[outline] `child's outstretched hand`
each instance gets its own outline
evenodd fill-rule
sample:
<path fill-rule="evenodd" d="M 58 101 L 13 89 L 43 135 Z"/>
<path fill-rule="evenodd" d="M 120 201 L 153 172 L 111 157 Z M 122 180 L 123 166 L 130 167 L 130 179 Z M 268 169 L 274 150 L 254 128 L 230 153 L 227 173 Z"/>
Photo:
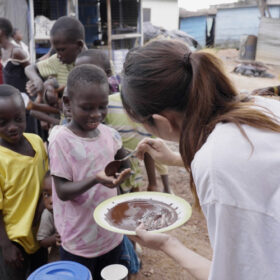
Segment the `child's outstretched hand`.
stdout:
<path fill-rule="evenodd" d="M 129 177 L 131 173 L 131 169 L 130 168 L 126 168 L 128 169 L 124 169 L 121 173 L 116 173 L 116 176 L 107 176 L 104 171 L 99 172 L 96 176 L 97 180 L 102 184 L 110 188 L 113 188 L 118 186 L 122 183 L 123 183 L 125 179 Z"/>
<path fill-rule="evenodd" d="M 11 242 L 10 243 L 8 246 L 2 247 L 3 256 L 6 263 L 12 265 L 17 268 L 22 268 L 24 259 L 21 252 L 19 248 Z"/>

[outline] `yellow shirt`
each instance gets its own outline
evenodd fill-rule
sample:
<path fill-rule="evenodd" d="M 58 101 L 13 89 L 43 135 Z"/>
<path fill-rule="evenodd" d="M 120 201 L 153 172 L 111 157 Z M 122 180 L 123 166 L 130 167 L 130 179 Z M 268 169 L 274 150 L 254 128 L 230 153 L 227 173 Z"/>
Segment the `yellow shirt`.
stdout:
<path fill-rule="evenodd" d="M 40 137 L 34 134 L 24 133 L 24 135 L 32 146 L 35 152 L 35 156 L 33 157 L 22 155 L 0 145 L 0 209 L 2 212 L 6 231 L 10 240 L 19 243 L 29 255 L 35 252 L 39 249 L 39 245 L 36 240 L 36 233 L 32 225 L 33 220 L 38 201 L 41 193 L 41 184 L 48 167 L 48 160 L 46 150 Z"/>
<path fill-rule="evenodd" d="M 44 60 L 37 62 L 36 65 L 38 69 L 41 76 L 46 79 L 50 76 L 54 76 L 57 80 L 59 84 L 59 86 L 63 86 L 67 84 L 67 79 L 70 72 L 74 67 L 74 64 L 64 64 L 57 58 L 57 54 L 55 54 L 50 57 Z"/>

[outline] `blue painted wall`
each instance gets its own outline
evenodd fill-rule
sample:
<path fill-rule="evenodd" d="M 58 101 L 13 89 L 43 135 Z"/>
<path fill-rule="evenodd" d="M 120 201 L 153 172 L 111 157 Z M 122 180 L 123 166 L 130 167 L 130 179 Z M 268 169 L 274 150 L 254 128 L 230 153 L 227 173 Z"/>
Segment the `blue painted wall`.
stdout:
<path fill-rule="evenodd" d="M 258 31 L 260 19 L 260 13 L 258 7 L 248 7 L 246 8 L 240 8 L 226 9 L 218 10 L 216 16 L 215 41 L 215 46 L 228 47 L 239 47 L 240 41 L 241 36 L 246 35 L 258 35 Z M 269 8 L 272 17 L 279 18 L 280 16 L 280 6 L 274 6 Z"/>
<path fill-rule="evenodd" d="M 181 30 L 192 36 L 194 39 L 198 41 L 198 42 L 201 46 L 205 46 L 206 44 L 206 16 L 199 16 L 197 17 L 181 18 L 180 21 L 180 30 Z"/>

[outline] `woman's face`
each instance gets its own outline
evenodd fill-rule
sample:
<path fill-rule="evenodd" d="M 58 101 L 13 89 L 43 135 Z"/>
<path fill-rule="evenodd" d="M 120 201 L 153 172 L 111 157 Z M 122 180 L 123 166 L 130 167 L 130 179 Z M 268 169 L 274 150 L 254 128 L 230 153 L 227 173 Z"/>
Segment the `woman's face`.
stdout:
<path fill-rule="evenodd" d="M 169 112 L 168 114 L 160 115 L 162 114 L 157 114 L 153 115 L 153 124 L 147 121 L 142 123 L 142 124 L 147 131 L 153 135 L 162 139 L 175 142 L 179 142 L 180 138 L 180 131 L 179 126 L 180 128 L 180 121 L 179 119 L 175 119 L 175 121 L 178 125 L 175 126 L 171 124 L 174 122 L 174 117 L 176 113 Z M 172 120 L 171 118 L 172 115 Z"/>

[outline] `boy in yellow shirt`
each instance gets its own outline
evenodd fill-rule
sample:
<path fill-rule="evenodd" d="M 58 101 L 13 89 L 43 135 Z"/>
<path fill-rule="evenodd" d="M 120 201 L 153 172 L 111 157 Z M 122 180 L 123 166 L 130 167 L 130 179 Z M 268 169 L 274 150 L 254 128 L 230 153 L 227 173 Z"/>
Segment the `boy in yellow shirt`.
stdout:
<path fill-rule="evenodd" d="M 29 274 L 37 268 L 45 263 L 47 259 L 47 250 L 40 248 L 36 238 L 36 230 L 33 225 L 37 207 L 41 191 L 40 186 L 48 167 L 48 161 L 46 152 L 41 138 L 34 134 L 24 133 L 26 124 L 24 103 L 19 91 L 14 87 L 7 85 L 0 85 L 0 194 L 0 280 L 25 280 Z"/>

